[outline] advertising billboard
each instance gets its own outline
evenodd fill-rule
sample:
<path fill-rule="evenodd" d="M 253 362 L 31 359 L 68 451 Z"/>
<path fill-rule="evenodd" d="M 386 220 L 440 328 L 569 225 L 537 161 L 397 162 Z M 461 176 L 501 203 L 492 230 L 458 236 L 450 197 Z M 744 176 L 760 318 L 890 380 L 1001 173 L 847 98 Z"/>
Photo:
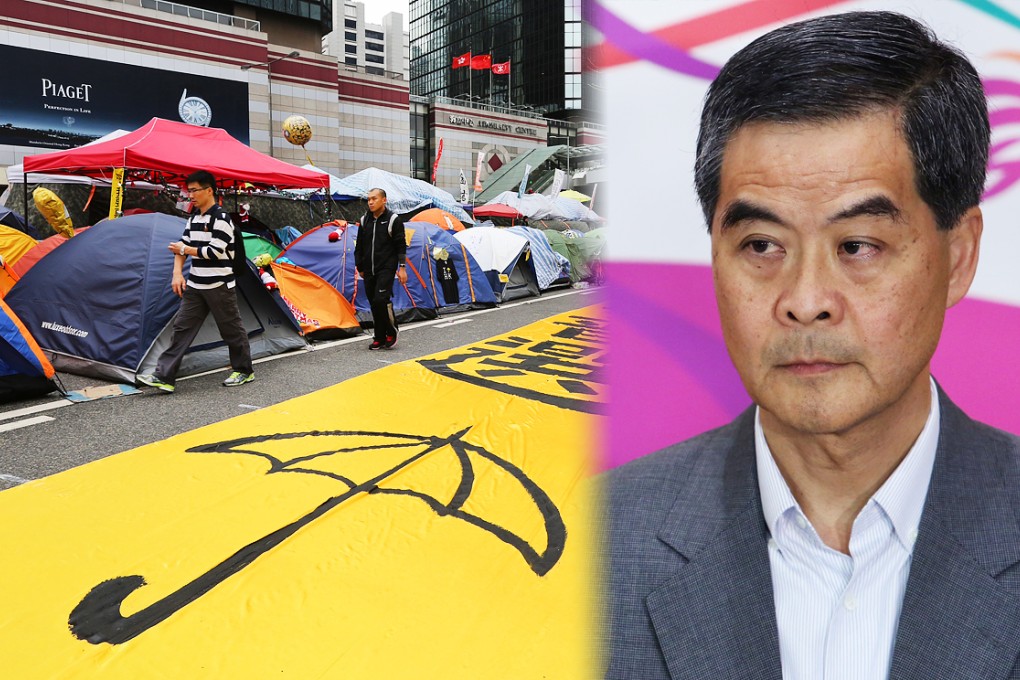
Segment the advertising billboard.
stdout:
<path fill-rule="evenodd" d="M 248 98 L 247 83 L 10 46 L 0 46 L 0 62 L 18 66 L 6 70 L 0 95 L 0 144 L 62 149 L 79 146 L 117 129 L 133 130 L 154 117 L 221 128 L 240 141 L 249 143 Z"/>

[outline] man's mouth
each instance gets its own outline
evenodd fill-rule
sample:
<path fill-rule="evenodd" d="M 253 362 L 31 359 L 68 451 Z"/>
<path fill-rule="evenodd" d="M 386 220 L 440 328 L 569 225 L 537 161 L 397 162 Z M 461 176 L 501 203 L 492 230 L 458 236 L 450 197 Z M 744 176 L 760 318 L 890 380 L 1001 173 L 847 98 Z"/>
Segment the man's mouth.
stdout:
<path fill-rule="evenodd" d="M 778 365 L 778 367 L 783 370 L 799 376 L 804 376 L 821 375 L 833 372 L 846 366 L 848 364 L 822 359 L 796 359 Z"/>

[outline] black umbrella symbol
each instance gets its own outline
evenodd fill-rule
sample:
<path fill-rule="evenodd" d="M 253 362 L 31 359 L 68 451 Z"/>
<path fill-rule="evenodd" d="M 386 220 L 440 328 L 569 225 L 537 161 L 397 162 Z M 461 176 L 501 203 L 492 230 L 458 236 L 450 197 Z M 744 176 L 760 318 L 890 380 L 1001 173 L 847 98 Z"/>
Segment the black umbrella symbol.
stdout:
<path fill-rule="evenodd" d="M 266 459 L 271 465 L 267 474 L 286 472 L 322 475 L 342 482 L 348 490 L 328 499 L 300 518 L 243 547 L 225 560 L 170 594 L 133 614 L 123 615 L 120 608 L 127 597 L 147 582 L 139 575 L 116 577 L 96 585 L 71 612 L 68 626 L 74 635 L 93 644 L 126 642 L 169 617 L 292 536 L 302 528 L 358 494 L 397 494 L 420 499 L 439 515 L 461 519 L 488 532 L 516 549 L 535 573 L 542 577 L 557 563 L 565 547 L 566 530 L 560 513 L 548 495 L 518 467 L 479 446 L 463 441 L 469 427 L 448 437 L 353 431 L 319 431 L 253 436 L 193 447 L 188 452 L 251 454 Z M 463 508 L 474 487 L 475 471 L 472 455 L 491 462 L 514 478 L 527 493 L 542 517 L 547 539 L 545 549 L 540 552 L 521 536 Z M 454 454 L 460 465 L 461 478 L 451 498 L 444 500 L 418 490 L 403 488 L 381 488 L 381 484 L 416 461 L 448 447 Z M 397 456 L 397 462 L 369 479 L 359 483 L 337 472 L 306 467 L 309 462 L 326 457 L 372 451 L 385 458 L 387 454 L 411 452 L 409 456 Z M 357 443 L 284 460 L 250 446 L 308 437 L 325 438 L 330 437 L 355 438 Z"/>

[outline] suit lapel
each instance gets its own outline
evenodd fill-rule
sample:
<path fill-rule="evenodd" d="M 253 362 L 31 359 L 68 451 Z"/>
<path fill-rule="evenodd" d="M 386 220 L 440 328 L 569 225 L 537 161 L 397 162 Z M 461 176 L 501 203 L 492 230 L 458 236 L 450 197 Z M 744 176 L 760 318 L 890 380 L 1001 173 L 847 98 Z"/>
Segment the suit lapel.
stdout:
<path fill-rule="evenodd" d="M 649 595 L 645 602 L 670 674 L 675 680 L 701 678 L 717 680 L 782 677 L 767 544 L 767 527 L 762 515 L 754 461 L 753 412 L 751 408 L 741 418 L 733 449 L 713 460 L 726 466 L 722 475 L 704 474 L 704 480 L 721 479 L 722 487 L 698 494 L 699 499 L 681 498 L 676 502 L 658 536 L 688 561 L 671 580 Z M 706 497 L 718 501 L 711 505 L 703 502 Z"/>
<path fill-rule="evenodd" d="M 1016 466 L 1007 441 L 970 420 L 940 392 L 941 424 L 939 447 L 917 539 L 900 621 L 890 677 L 905 680 L 932 678 L 936 670 L 939 677 L 970 677 L 992 680 L 1011 677 L 1020 649 L 1020 598 L 995 579 L 1020 562 L 1020 540 L 1013 498 L 1016 492 L 1006 487 Z"/>

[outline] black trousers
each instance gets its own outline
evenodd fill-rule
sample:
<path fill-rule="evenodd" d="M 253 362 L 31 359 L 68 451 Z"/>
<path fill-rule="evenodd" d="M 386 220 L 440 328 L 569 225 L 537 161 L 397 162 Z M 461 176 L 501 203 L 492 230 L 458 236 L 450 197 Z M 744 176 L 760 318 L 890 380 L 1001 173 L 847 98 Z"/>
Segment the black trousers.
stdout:
<path fill-rule="evenodd" d="M 381 268 L 374 274 L 365 274 L 364 278 L 366 295 L 369 301 L 374 325 L 374 339 L 381 342 L 386 340 L 386 336 L 396 336 L 397 326 L 391 302 L 392 290 L 396 275 L 396 267 L 393 268 Z"/>
<path fill-rule="evenodd" d="M 197 289 L 186 285 L 180 307 L 174 319 L 171 345 L 157 360 L 156 375 L 166 382 L 173 383 L 185 354 L 197 335 L 207 315 L 211 312 L 222 337 L 228 346 L 231 366 L 234 371 L 249 374 L 253 372 L 249 341 L 241 319 L 237 302 L 237 289 L 223 285 L 208 289 Z"/>

